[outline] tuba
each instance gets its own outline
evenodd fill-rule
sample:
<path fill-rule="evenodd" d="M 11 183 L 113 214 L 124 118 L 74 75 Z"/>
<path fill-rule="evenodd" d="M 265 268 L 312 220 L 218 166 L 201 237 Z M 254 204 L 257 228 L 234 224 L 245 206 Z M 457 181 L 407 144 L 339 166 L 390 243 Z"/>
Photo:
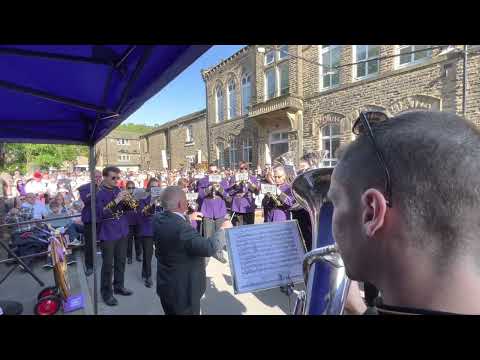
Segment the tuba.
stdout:
<path fill-rule="evenodd" d="M 312 226 L 312 250 L 305 255 L 303 262 L 303 271 L 306 290 L 298 292 L 294 310 L 294 315 L 341 315 L 343 312 L 350 284 L 350 280 L 346 275 L 344 264 L 331 234 L 331 215 L 333 211 L 333 207 L 326 197 L 330 184 L 330 176 L 333 171 L 333 168 L 318 168 L 314 167 L 297 176 L 292 185 L 292 191 L 298 203 L 308 212 Z M 319 160 L 324 158 L 320 155 Z"/>

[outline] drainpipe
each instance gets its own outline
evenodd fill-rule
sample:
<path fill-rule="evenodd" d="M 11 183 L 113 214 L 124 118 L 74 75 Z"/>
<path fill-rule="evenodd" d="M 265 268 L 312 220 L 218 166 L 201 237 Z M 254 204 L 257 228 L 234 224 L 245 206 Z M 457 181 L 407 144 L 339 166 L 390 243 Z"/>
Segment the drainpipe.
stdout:
<path fill-rule="evenodd" d="M 462 113 L 463 117 L 467 116 L 466 115 L 466 111 L 467 101 L 466 97 L 467 87 L 467 64 L 468 56 L 467 52 L 468 48 L 468 45 L 464 45 L 463 58 L 463 84 Z"/>

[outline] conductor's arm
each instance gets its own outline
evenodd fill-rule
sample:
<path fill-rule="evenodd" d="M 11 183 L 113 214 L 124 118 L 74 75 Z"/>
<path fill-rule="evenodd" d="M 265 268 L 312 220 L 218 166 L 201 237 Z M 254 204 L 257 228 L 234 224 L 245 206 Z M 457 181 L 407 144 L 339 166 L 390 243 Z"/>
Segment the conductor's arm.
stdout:
<path fill-rule="evenodd" d="M 180 231 L 180 237 L 185 245 L 185 249 L 188 254 L 192 256 L 196 256 L 209 257 L 215 254 L 219 250 L 223 248 L 224 240 L 224 231 L 219 231 L 214 234 L 209 238 L 204 238 L 195 230 L 192 227 L 185 223 L 182 227 Z"/>

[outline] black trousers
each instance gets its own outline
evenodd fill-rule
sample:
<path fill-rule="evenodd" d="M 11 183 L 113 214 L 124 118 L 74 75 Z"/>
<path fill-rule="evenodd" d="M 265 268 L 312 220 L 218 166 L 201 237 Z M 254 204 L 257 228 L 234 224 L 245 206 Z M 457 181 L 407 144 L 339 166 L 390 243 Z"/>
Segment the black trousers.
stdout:
<path fill-rule="evenodd" d="M 102 260 L 103 260 L 101 272 L 101 294 L 104 300 L 105 300 L 112 296 L 113 294 L 113 288 L 118 289 L 123 288 L 124 286 L 124 278 L 126 258 L 126 249 L 127 241 L 126 236 L 117 240 L 111 241 L 101 241 L 102 251 Z M 113 278 L 113 287 L 112 289 L 112 276 Z"/>
<path fill-rule="evenodd" d="M 143 256 L 142 269 L 142 278 L 150 278 L 152 274 L 151 264 L 152 260 L 153 252 L 153 237 L 149 236 L 146 236 L 142 237 Z"/>
<path fill-rule="evenodd" d="M 245 225 L 254 224 L 255 220 L 255 212 L 251 212 L 253 213 L 245 213 L 241 214 L 237 212 L 232 220 L 232 224 L 235 226 Z"/>
<path fill-rule="evenodd" d="M 142 249 L 141 238 L 142 237 L 138 236 L 139 226 L 137 225 L 129 225 L 128 241 L 127 248 L 127 257 L 128 259 L 132 259 L 133 251 L 133 244 L 135 244 L 135 252 L 136 256 L 141 256 L 142 254 Z"/>

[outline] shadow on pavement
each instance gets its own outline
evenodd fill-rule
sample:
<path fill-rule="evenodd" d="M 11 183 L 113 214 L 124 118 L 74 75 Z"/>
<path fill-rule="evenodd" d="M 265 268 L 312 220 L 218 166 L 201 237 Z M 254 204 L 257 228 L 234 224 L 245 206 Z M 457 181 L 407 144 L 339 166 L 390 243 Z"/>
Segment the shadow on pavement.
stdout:
<path fill-rule="evenodd" d="M 275 289 L 271 289 L 252 293 L 256 298 L 266 305 L 273 307 L 279 307 L 285 314 L 290 314 L 289 304 L 288 302 L 288 298 L 285 294 L 280 292 L 280 289 L 276 288 Z M 294 298 L 295 297 L 291 296 L 291 307 L 293 307 Z M 279 299 L 283 300 L 279 302 Z"/>
<path fill-rule="evenodd" d="M 226 282 L 229 286 L 233 286 L 232 277 L 228 275 L 224 274 L 223 275 L 223 276 Z"/>
<path fill-rule="evenodd" d="M 201 315 L 240 315 L 246 312 L 247 308 L 238 300 L 227 291 L 219 291 L 211 280 L 211 278 L 207 276 L 207 288 L 204 296 L 201 301 Z"/>

